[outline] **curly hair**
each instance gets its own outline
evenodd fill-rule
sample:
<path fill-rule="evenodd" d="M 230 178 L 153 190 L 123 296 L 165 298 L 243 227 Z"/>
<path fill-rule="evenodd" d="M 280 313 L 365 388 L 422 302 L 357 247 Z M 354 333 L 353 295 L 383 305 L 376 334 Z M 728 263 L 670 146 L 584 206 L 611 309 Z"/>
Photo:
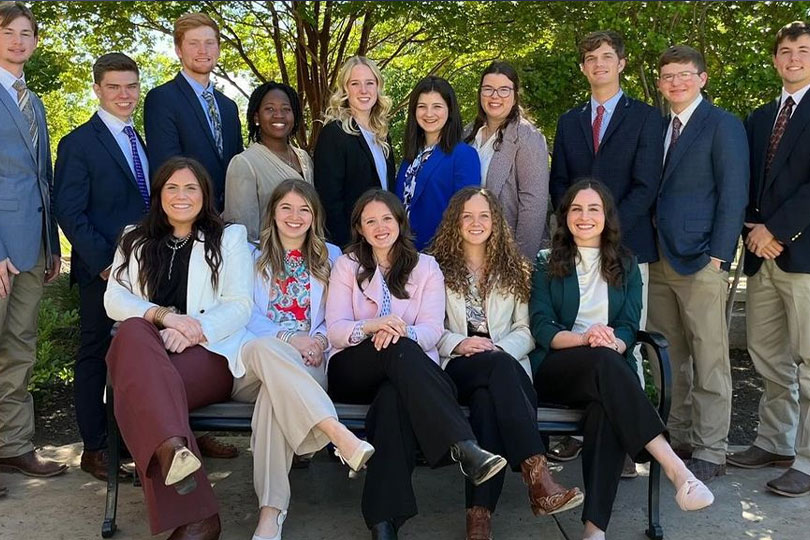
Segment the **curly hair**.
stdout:
<path fill-rule="evenodd" d="M 613 287 L 620 287 L 625 277 L 625 262 L 633 256 L 621 243 L 621 235 L 617 210 L 611 192 L 600 182 L 590 177 L 575 182 L 566 192 L 560 204 L 557 214 L 558 226 L 552 239 L 552 245 L 548 265 L 548 274 L 552 277 L 563 278 L 573 273 L 576 263 L 576 258 L 579 257 L 578 249 L 572 234 L 567 225 L 567 215 L 578 192 L 588 189 L 595 191 L 602 201 L 605 223 L 600 239 L 601 273 L 607 284 Z"/>
<path fill-rule="evenodd" d="M 258 111 L 266 94 L 273 90 L 278 90 L 284 93 L 288 98 L 294 119 L 292 127 L 287 137 L 288 141 L 296 134 L 299 128 L 304 122 L 302 108 L 298 94 L 293 88 L 286 84 L 273 81 L 269 81 L 262 84 L 253 91 L 249 99 L 246 116 L 248 131 L 248 139 L 252 142 L 261 142 L 261 130 L 257 120 Z"/>
<path fill-rule="evenodd" d="M 478 286 L 479 290 L 485 297 L 492 290 L 497 288 L 506 295 L 514 295 L 522 301 L 527 301 L 530 295 L 532 267 L 531 262 L 520 252 L 511 229 L 507 223 L 500 205 L 491 190 L 475 187 L 466 187 L 459 191 L 452 197 L 444 214 L 429 251 L 436 259 L 445 277 L 445 286 L 454 292 L 463 296 L 470 292 L 469 273 L 465 262 L 464 244 L 460 229 L 461 219 L 465 203 L 478 194 L 485 198 L 490 208 L 492 224 L 491 234 L 486 243 L 484 271 Z"/>
<path fill-rule="evenodd" d="M 388 157 L 391 151 L 388 141 L 389 127 L 389 120 L 388 116 L 392 107 L 392 99 L 385 94 L 385 86 L 380 70 L 373 61 L 363 56 L 353 56 L 342 65 L 335 80 L 334 86 L 322 121 L 324 125 L 332 120 L 338 122 L 345 133 L 360 136 L 360 132 L 352 116 L 348 100 L 348 84 L 353 67 L 362 65 L 368 67 L 376 78 L 377 86 L 377 100 L 370 113 L 369 124 L 369 129 L 374 133 L 376 142 L 382 147 L 385 156 Z"/>

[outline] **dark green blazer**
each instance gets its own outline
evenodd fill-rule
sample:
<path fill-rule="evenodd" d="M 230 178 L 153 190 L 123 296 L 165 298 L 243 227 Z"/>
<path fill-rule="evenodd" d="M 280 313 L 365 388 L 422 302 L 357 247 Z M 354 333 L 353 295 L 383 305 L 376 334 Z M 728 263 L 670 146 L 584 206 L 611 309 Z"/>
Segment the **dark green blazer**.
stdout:
<path fill-rule="evenodd" d="M 532 289 L 529 304 L 531 332 L 536 342 L 536 348 L 530 355 L 533 374 L 549 352 L 552 339 L 558 332 L 572 329 L 578 313 L 580 296 L 576 270 L 564 278 L 549 278 L 547 271 L 547 264 L 550 254 L 550 250 L 542 250 L 538 255 L 532 281 Z M 635 257 L 625 263 L 626 277 L 619 288 L 608 286 L 608 326 L 614 329 L 615 335 L 627 345 L 625 358 L 635 372 L 636 361 L 632 353 L 638 329 L 642 304 L 642 285 L 640 273 Z"/>

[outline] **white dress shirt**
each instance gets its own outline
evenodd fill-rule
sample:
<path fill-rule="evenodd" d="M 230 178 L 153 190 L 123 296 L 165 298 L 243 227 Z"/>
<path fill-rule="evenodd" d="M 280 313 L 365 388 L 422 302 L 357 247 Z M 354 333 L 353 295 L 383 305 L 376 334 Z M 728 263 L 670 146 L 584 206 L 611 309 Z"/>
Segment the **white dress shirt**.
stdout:
<path fill-rule="evenodd" d="M 129 126 L 135 129 L 130 118 L 128 122 L 124 122 L 102 108 L 99 108 L 97 112 L 99 117 L 109 130 L 125 157 L 132 173 L 133 177 L 137 177 L 135 171 L 134 162 L 129 137 L 124 131 L 125 126 Z M 147 156 L 144 148 L 136 136 L 136 143 L 145 179 L 148 192 L 151 193 L 149 170 Z"/>

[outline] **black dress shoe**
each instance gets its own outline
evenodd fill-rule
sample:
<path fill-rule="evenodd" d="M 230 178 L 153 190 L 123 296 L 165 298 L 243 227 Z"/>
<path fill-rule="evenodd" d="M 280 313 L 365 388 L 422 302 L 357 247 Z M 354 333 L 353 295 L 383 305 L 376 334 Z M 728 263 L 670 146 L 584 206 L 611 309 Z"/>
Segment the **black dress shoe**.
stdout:
<path fill-rule="evenodd" d="M 391 521 L 384 521 L 374 524 L 371 528 L 372 540 L 397 540 L 398 537 L 396 529 Z"/>
<path fill-rule="evenodd" d="M 477 486 L 487 481 L 501 470 L 507 463 L 505 459 L 499 455 L 493 454 L 483 449 L 474 440 L 458 441 L 450 447 L 451 458 L 460 464 L 461 471 L 473 484 Z"/>
<path fill-rule="evenodd" d="M 810 476 L 796 469 L 790 468 L 779 477 L 773 480 L 769 481 L 766 485 L 769 491 L 787 497 L 800 497 L 810 494 Z"/>

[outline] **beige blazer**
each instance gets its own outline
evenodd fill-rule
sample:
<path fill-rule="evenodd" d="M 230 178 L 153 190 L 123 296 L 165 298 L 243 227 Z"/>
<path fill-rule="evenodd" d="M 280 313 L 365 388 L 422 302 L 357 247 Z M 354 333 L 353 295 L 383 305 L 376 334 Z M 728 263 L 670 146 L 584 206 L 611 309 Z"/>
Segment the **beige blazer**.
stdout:
<path fill-rule="evenodd" d="M 518 360 L 529 376 L 532 377 L 528 353 L 534 349 L 535 343 L 530 331 L 528 304 L 520 301 L 513 295 L 504 295 L 496 288 L 487 295 L 484 307 L 491 339 L 500 348 Z M 468 337 L 467 332 L 466 303 L 463 296 L 446 288 L 446 306 L 445 329 L 438 343 L 438 349 L 441 360 L 441 367 L 445 367 L 449 360 L 457 356 L 452 352 L 461 341 Z"/>

